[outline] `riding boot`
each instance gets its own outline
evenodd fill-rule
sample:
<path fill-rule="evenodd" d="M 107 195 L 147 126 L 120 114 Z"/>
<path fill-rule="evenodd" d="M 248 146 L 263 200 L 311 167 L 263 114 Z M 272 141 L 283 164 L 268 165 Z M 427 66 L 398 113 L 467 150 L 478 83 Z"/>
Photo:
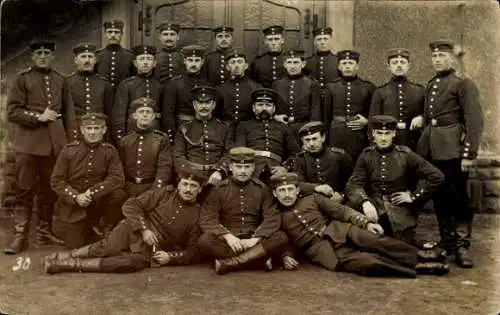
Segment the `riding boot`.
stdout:
<path fill-rule="evenodd" d="M 258 244 L 253 247 L 242 253 L 236 256 L 221 260 L 215 260 L 215 269 L 217 274 L 224 274 L 229 272 L 241 270 L 243 269 L 252 263 L 258 260 L 265 258 L 267 254 L 264 248 L 261 244 Z"/>
<path fill-rule="evenodd" d="M 53 274 L 65 272 L 101 272 L 102 270 L 101 263 L 103 258 L 70 258 L 65 260 L 49 259 L 45 259 L 45 272 L 49 274 Z"/>

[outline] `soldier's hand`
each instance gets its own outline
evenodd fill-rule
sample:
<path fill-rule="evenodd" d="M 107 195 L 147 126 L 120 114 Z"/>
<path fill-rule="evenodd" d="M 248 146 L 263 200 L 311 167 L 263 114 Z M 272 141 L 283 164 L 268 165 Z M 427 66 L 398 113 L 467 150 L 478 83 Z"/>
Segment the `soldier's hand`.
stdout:
<path fill-rule="evenodd" d="M 402 192 L 397 192 L 392 194 L 390 198 L 391 198 L 391 203 L 395 205 L 399 205 L 405 203 L 412 203 L 413 201 L 411 197 L 411 193 L 409 191 L 406 191 Z"/>
<path fill-rule="evenodd" d="M 347 127 L 352 130 L 355 131 L 363 129 L 368 123 L 368 119 L 367 119 L 362 115 L 358 114 L 356 115 L 357 119 L 355 120 L 353 120 L 346 123 Z"/>
<path fill-rule="evenodd" d="M 244 251 L 245 249 L 244 245 L 240 239 L 232 234 L 228 233 L 223 236 L 227 244 L 231 249 L 233 252 L 237 254 Z"/>
<path fill-rule="evenodd" d="M 286 124 L 288 124 L 288 116 L 283 114 L 279 114 L 281 115 L 275 115 L 274 118 L 276 121 Z"/>
<path fill-rule="evenodd" d="M 293 257 L 286 255 L 282 257 L 282 261 L 283 265 L 286 270 L 292 270 L 296 269 L 299 265 L 298 261 L 296 261 Z"/>
<path fill-rule="evenodd" d="M 261 239 L 259 238 L 251 238 L 249 239 L 242 239 L 241 242 L 243 244 L 244 248 L 244 250 L 246 250 L 256 245 L 260 242 Z"/>
<path fill-rule="evenodd" d="M 368 201 L 365 201 L 362 206 L 362 208 L 363 212 L 370 222 L 378 222 L 378 216 L 376 207 L 374 206 L 372 202 Z"/>
<path fill-rule="evenodd" d="M 150 246 L 158 246 L 158 241 L 157 237 L 154 233 L 154 232 L 148 229 L 147 229 L 142 232 L 143 241 Z"/>
<path fill-rule="evenodd" d="M 414 117 L 411 122 L 410 126 L 410 130 L 414 130 L 422 128 L 423 124 L 423 116 L 421 115 Z"/>
<path fill-rule="evenodd" d="M 343 195 L 339 193 L 334 191 L 333 196 L 329 198 L 335 202 L 339 203 L 343 203 L 342 202 L 344 198 L 344 196 Z"/>
<path fill-rule="evenodd" d="M 85 193 L 81 193 L 83 194 L 79 194 L 76 196 L 76 200 L 75 200 L 78 205 L 82 207 L 86 207 L 91 203 L 92 199 L 88 197 Z"/>
<path fill-rule="evenodd" d="M 281 166 L 274 166 L 272 167 L 271 168 L 271 174 L 274 175 L 284 174 L 287 173 L 287 169 L 285 167 Z"/>
<path fill-rule="evenodd" d="M 314 189 L 314 191 L 324 195 L 328 197 L 332 197 L 334 195 L 334 191 L 329 185 L 325 184 L 323 184 L 316 186 Z"/>
<path fill-rule="evenodd" d="M 214 185 L 218 184 L 222 179 L 222 176 L 220 172 L 218 171 L 214 171 L 210 176 L 208 180 L 208 183 Z"/>
<path fill-rule="evenodd" d="M 474 160 L 466 159 L 462 159 L 461 162 L 461 168 L 462 172 L 466 172 L 470 171 L 472 167 L 473 167 L 475 162 Z"/>
<path fill-rule="evenodd" d="M 156 251 L 153 255 L 153 257 L 152 257 L 154 261 L 161 265 L 165 265 L 170 261 L 171 255 L 164 251 L 159 250 L 161 251 Z"/>
<path fill-rule="evenodd" d="M 384 231 L 381 225 L 376 223 L 368 223 L 367 227 L 366 227 L 368 231 L 374 234 L 379 235 L 383 235 L 384 233 Z"/>

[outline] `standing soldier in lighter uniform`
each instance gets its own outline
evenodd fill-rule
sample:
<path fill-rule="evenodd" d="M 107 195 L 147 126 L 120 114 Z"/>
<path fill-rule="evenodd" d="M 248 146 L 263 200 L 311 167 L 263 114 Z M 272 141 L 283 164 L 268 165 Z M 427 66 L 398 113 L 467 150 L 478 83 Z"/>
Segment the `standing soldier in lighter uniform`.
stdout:
<path fill-rule="evenodd" d="M 458 265 L 464 268 L 470 268 L 474 266 L 468 251 L 471 243 L 472 223 L 474 214 L 473 209 L 469 208 L 469 202 L 467 190 L 468 171 L 473 166 L 479 146 L 483 125 L 483 116 L 477 87 L 471 79 L 459 76 L 453 67 L 454 43 L 446 40 L 430 42 L 432 64 L 436 74 L 428 83 L 425 93 L 424 131 L 417 145 L 417 153 L 431 161 L 445 176 L 445 183 L 433 196 L 434 206 L 439 225 L 441 240 L 441 246 L 450 253 L 454 253 Z"/>
<path fill-rule="evenodd" d="M 206 76 L 207 80 L 214 86 L 222 84 L 230 78 L 229 72 L 226 66 L 227 54 L 231 49 L 234 41 L 233 36 L 233 28 L 229 26 L 220 26 L 213 29 L 215 37 L 216 49 L 205 56 L 205 62 L 203 70 L 202 70 Z"/>
<path fill-rule="evenodd" d="M 157 63 L 154 73 L 155 79 L 164 84 L 169 80 L 177 76 L 182 73 L 184 68 L 183 61 L 183 57 L 180 51 L 179 43 L 180 35 L 180 25 L 169 23 L 162 23 L 157 26 L 157 30 L 159 33 L 158 37 L 163 46 L 159 50 L 156 57 Z"/>

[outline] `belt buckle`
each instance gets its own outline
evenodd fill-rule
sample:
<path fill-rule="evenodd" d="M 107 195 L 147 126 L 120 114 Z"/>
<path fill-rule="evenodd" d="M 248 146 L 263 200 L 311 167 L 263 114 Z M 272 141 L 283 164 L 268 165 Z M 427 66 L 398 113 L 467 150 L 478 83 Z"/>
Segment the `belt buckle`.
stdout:
<path fill-rule="evenodd" d="M 143 178 L 136 177 L 135 180 L 136 184 L 141 184 L 143 180 Z"/>
<path fill-rule="evenodd" d="M 290 123 L 293 123 L 295 120 L 294 116 L 290 116 L 288 119 L 289 124 Z"/>
<path fill-rule="evenodd" d="M 431 125 L 433 126 L 437 126 L 437 119 L 433 119 L 435 118 L 431 119 Z"/>
<path fill-rule="evenodd" d="M 397 129 L 406 129 L 406 123 L 404 122 L 398 122 L 397 125 Z"/>
<path fill-rule="evenodd" d="M 162 114 L 161 113 L 157 113 L 155 114 L 156 118 L 156 119 L 160 119 L 162 116 Z"/>

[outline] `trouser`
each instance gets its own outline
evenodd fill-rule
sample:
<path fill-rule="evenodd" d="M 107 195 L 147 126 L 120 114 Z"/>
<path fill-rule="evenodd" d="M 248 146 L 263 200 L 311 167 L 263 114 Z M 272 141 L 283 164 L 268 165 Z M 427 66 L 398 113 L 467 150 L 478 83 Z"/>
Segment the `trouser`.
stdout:
<path fill-rule="evenodd" d="M 16 181 L 15 186 L 14 219 L 14 224 L 15 234 L 19 234 L 27 237 L 29 230 L 30 221 L 31 221 L 34 198 L 36 195 L 38 216 L 39 220 L 38 225 L 50 230 L 56 196 L 51 189 L 50 182 L 50 177 L 56 160 L 56 156 L 39 156 L 20 153 L 16 153 L 15 160 Z"/>
<path fill-rule="evenodd" d="M 355 131 L 351 130 L 346 126 L 346 122 L 332 121 L 329 132 L 328 142 L 329 146 L 337 147 L 345 150 L 351 157 L 353 161 L 356 161 L 358 157 L 361 153 L 365 147 L 369 146 L 368 139 L 365 129 Z"/>
<path fill-rule="evenodd" d="M 128 180 L 125 184 L 125 191 L 127 195 L 128 198 L 132 198 L 136 197 L 145 192 L 148 190 L 152 189 L 154 187 L 154 183 L 145 183 L 137 184 L 133 182 L 128 182 Z"/>
<path fill-rule="evenodd" d="M 380 215 L 378 223 L 384 228 L 384 235 L 398 239 L 412 245 L 416 244 L 415 238 L 418 216 L 410 209 L 405 207 L 393 205 L 391 202 L 385 201 L 383 202 L 386 213 Z"/>
<path fill-rule="evenodd" d="M 469 207 L 469 198 L 467 188 L 468 172 L 462 172 L 460 158 L 446 161 L 431 161 L 445 176 L 445 182 L 434 194 L 433 199 L 434 207 L 438 222 L 440 235 L 442 244 L 445 249 L 453 251 L 461 247 L 468 248 L 470 247 L 474 209 Z"/>

